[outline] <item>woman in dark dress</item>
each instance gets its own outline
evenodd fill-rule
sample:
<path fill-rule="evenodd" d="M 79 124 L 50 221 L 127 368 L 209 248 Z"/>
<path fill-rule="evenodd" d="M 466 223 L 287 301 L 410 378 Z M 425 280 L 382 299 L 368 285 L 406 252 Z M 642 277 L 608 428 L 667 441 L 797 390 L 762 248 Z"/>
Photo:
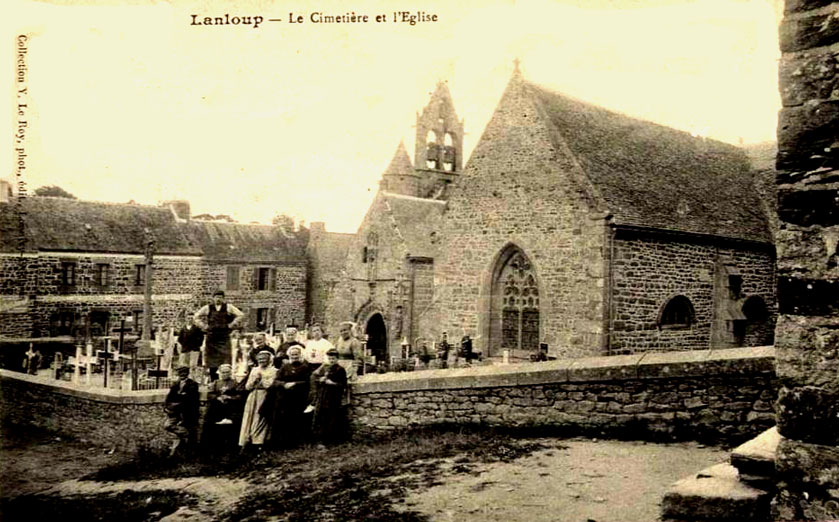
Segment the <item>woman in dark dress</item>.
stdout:
<path fill-rule="evenodd" d="M 342 402 L 344 391 L 347 385 L 347 375 L 345 369 L 337 363 L 338 359 L 338 352 L 334 348 L 326 352 L 326 356 L 324 364 L 312 373 L 311 402 L 314 408 L 314 414 L 312 424 L 313 436 L 316 441 L 326 444 L 339 442 L 343 439 L 345 428 L 345 414 Z"/>
<path fill-rule="evenodd" d="M 271 444 L 275 447 L 291 447 L 298 444 L 307 438 L 310 423 L 307 416 L 304 412 L 309 402 L 310 379 L 312 370 L 308 363 L 303 359 L 301 346 L 293 345 L 286 352 L 289 362 L 282 364 L 269 393 L 273 395 L 273 426 L 271 432 Z"/>
<path fill-rule="evenodd" d="M 241 421 L 243 405 L 243 392 L 232 377 L 232 367 L 228 364 L 222 364 L 219 368 L 219 379 L 210 384 L 207 397 L 208 401 L 202 433 L 201 442 L 205 451 L 212 454 L 230 451 L 236 447 Z"/>

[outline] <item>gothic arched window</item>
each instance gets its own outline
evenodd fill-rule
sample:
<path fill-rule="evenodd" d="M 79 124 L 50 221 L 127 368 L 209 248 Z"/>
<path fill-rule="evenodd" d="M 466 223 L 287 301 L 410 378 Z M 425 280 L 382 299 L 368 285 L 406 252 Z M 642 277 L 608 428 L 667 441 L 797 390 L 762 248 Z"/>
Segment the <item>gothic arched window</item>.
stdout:
<path fill-rule="evenodd" d="M 540 297 L 537 281 L 530 261 L 520 250 L 515 249 L 512 253 L 501 258 L 502 267 L 498 270 L 493 287 L 494 301 L 494 329 L 497 341 L 493 343 L 502 349 L 525 350 L 537 350 L 539 345 L 539 319 Z"/>

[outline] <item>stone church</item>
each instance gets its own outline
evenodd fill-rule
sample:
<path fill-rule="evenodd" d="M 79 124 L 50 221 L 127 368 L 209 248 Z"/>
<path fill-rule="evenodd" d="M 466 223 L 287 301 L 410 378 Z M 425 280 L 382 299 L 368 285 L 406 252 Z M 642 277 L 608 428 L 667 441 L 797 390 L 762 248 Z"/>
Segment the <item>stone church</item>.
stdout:
<path fill-rule="evenodd" d="M 382 176 L 379 190 L 356 234 L 328 233 L 322 223 L 312 223 L 307 239 L 276 226 L 215 222 L 192 216 L 187 201 L 171 201 L 158 206 L 89 202 L 59 198 L 16 198 L 0 186 L 0 342 L 72 335 L 77 325 L 105 333 L 121 318 L 141 324 L 145 271 L 145 230 L 157 236 L 152 289 L 154 324 L 172 324 L 220 288 L 247 314 L 249 332 L 289 323 L 321 322 L 334 337 L 341 321 L 356 321 L 378 359 L 401 355 L 404 346 L 440 341 L 443 331 L 453 343 L 468 335 L 483 355 L 525 357 L 546 345 L 550 356 L 562 357 L 771 344 L 776 314 L 774 244 L 759 181 L 741 149 L 595 107 L 531 83 L 516 70 L 468 162 L 463 153 L 464 128 L 446 84 L 439 83 L 427 106 L 417 115 L 413 162 L 401 143 Z"/>
<path fill-rule="evenodd" d="M 342 238 L 343 270 L 319 296 L 319 312 L 332 330 L 341 320 L 354 320 L 368 336 L 370 349 L 380 357 L 400 355 L 403 345 L 439 341 L 443 332 L 456 342 L 467 334 L 485 356 L 500 356 L 506 349 L 515 357 L 524 357 L 546 345 L 550 356 L 567 357 L 771 344 L 776 313 L 774 249 L 766 203 L 758 194 L 756 177 L 742 149 L 590 105 L 526 81 L 517 68 L 468 162 L 463 158 L 463 127 L 446 84 L 440 83 L 416 121 L 416 143 L 413 163 L 401 143 L 381 178 L 379 190 L 356 234 Z"/>

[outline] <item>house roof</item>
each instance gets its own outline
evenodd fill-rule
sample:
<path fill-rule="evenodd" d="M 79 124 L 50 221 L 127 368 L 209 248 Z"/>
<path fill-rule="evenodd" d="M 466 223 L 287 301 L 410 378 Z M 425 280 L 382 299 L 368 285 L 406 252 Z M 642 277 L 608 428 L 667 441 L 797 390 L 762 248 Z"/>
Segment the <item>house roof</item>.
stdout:
<path fill-rule="evenodd" d="M 304 245 L 293 236 L 287 236 L 280 227 L 271 225 L 247 224 L 193 220 L 183 224 L 206 258 L 214 261 L 264 263 L 272 263 L 281 262 L 292 263 L 305 261 Z"/>
<path fill-rule="evenodd" d="M 386 192 L 381 192 L 387 207 L 395 222 L 396 228 L 403 239 L 407 249 L 407 255 L 413 257 L 434 257 L 436 250 L 436 242 L 433 237 L 439 234 L 442 221 L 442 217 L 446 207 L 445 201 L 408 196 Z"/>
<path fill-rule="evenodd" d="M 66 198 L 44 197 L 30 197 L 22 200 L 21 212 L 17 212 L 14 203 L 0 204 L 0 248 L 4 252 L 18 252 L 21 248 L 19 215 L 23 217 L 24 251 L 53 251 L 140 254 L 144 253 L 146 228 L 153 232 L 155 240 L 155 253 L 161 255 L 202 255 L 211 260 L 259 262 L 302 262 L 305 258 L 303 247 L 295 237 L 286 237 L 277 226 L 194 221 L 179 222 L 168 207 L 131 204 L 94 202 Z"/>
<path fill-rule="evenodd" d="M 610 111 L 560 94 L 522 80 L 524 89 L 542 110 L 553 131 L 554 142 L 567 144 L 595 189 L 613 216 L 616 224 L 767 242 L 772 242 L 767 220 L 754 186 L 748 158 L 742 150 L 714 140 L 696 137 L 684 132 Z"/>
<path fill-rule="evenodd" d="M 0 249 L 5 252 L 19 251 L 22 243 L 24 251 L 59 251 L 143 254 L 145 245 L 145 228 L 153 231 L 156 243 L 155 253 L 163 254 L 201 255 L 200 249 L 177 223 L 172 213 L 168 208 L 153 206 L 96 202 L 54 197 L 29 197 L 21 201 L 21 212 L 16 212 L 14 203 L 0 204 Z M 19 242 L 21 226 L 18 217 L 22 217 L 25 241 Z"/>

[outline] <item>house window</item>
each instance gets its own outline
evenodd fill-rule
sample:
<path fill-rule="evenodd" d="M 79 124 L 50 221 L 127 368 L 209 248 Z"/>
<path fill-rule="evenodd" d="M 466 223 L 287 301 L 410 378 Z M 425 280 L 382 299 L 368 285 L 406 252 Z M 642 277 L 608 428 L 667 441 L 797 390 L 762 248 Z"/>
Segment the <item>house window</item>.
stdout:
<path fill-rule="evenodd" d="M 74 287 L 76 284 L 76 263 L 68 261 L 61 263 L 61 286 L 65 288 Z"/>
<path fill-rule="evenodd" d="M 89 316 L 90 330 L 91 337 L 96 337 L 105 335 L 108 333 L 110 317 L 110 313 L 108 311 L 100 310 L 95 310 L 90 312 Z"/>
<path fill-rule="evenodd" d="M 72 335 L 76 317 L 76 313 L 71 310 L 61 310 L 51 316 L 50 327 L 52 337 L 53 336 Z"/>
<path fill-rule="evenodd" d="M 256 308 L 256 329 L 260 331 L 266 330 L 268 326 L 269 316 L 269 308 Z"/>
<path fill-rule="evenodd" d="M 675 296 L 666 303 L 661 312 L 658 323 L 660 328 L 689 328 L 695 321 L 694 311 L 693 306 L 689 299 L 684 296 Z"/>
<path fill-rule="evenodd" d="M 259 267 L 255 273 L 255 284 L 256 290 L 276 290 L 276 270 L 269 267 Z"/>
<path fill-rule="evenodd" d="M 139 264 L 135 266 L 135 285 L 140 286 L 144 286 L 145 284 L 146 267 L 145 264 Z"/>
<path fill-rule="evenodd" d="M 226 271 L 226 290 L 239 290 L 240 270 L 239 266 L 227 266 Z"/>
<path fill-rule="evenodd" d="M 109 276 L 110 266 L 111 265 L 107 264 L 100 263 L 95 265 L 94 278 L 94 284 L 100 287 L 107 287 L 109 283 Z"/>

